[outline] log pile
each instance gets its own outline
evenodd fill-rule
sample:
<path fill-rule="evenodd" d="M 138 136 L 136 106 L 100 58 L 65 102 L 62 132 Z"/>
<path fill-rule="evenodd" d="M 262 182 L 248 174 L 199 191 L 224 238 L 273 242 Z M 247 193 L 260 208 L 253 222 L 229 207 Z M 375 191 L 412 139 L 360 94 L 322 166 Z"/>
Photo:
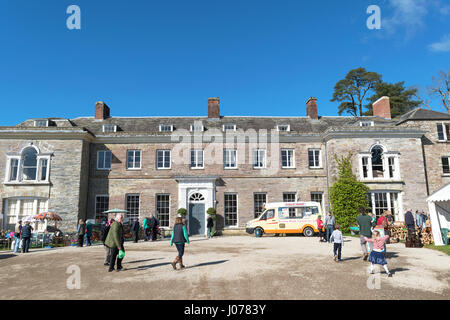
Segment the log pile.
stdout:
<path fill-rule="evenodd" d="M 390 237 L 391 242 L 393 243 L 401 241 L 405 241 L 408 235 L 408 231 L 406 227 L 398 225 L 394 225 L 389 227 Z M 433 237 L 431 232 L 431 228 L 426 228 L 421 231 L 419 228 L 416 228 L 416 237 L 422 241 L 420 242 L 424 245 L 431 244 L 435 241 L 433 241 Z"/>

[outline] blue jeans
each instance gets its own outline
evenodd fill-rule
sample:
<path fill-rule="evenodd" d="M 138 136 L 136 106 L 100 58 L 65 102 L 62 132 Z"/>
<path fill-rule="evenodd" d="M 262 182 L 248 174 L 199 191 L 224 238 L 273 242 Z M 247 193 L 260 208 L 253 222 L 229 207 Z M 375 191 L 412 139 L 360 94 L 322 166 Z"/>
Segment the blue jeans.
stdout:
<path fill-rule="evenodd" d="M 177 243 L 175 244 L 178 251 L 178 255 L 181 259 L 183 257 L 184 253 L 185 243 Z"/>
<path fill-rule="evenodd" d="M 334 243 L 334 256 L 338 256 L 338 259 L 341 260 L 341 258 L 342 244 L 340 243 Z"/>
<path fill-rule="evenodd" d="M 327 225 L 326 228 L 326 241 L 329 242 L 330 242 L 330 238 L 332 233 L 334 230 L 334 226 L 332 225 Z"/>
<path fill-rule="evenodd" d="M 15 238 L 14 253 L 17 253 L 19 250 L 20 241 L 21 241 L 20 237 L 13 237 Z"/>

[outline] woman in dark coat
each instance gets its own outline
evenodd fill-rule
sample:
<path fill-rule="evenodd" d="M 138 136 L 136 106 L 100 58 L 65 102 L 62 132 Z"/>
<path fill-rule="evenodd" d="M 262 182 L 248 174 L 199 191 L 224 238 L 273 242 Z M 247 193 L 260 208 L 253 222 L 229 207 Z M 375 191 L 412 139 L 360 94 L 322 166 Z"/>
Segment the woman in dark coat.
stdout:
<path fill-rule="evenodd" d="M 84 238 L 85 234 L 85 224 L 83 220 L 81 219 L 80 218 L 77 231 L 78 239 L 78 247 L 83 247 Z"/>
<path fill-rule="evenodd" d="M 185 243 L 189 243 L 189 239 L 186 227 L 183 223 L 183 221 L 181 217 L 177 217 L 175 221 L 175 224 L 172 232 L 172 236 L 170 242 L 171 247 L 172 246 L 174 242 L 178 251 L 178 255 L 175 259 L 171 264 L 176 271 L 176 267 L 177 263 L 179 263 L 181 269 L 186 268 L 184 267 L 182 259 L 183 259 Z"/>

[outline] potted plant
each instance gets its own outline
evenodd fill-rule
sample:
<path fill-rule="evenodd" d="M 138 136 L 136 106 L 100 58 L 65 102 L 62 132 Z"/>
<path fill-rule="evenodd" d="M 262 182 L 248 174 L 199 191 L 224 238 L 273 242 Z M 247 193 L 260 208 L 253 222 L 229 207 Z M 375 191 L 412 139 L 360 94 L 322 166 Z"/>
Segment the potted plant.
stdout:
<path fill-rule="evenodd" d="M 177 211 L 177 212 L 180 216 L 184 218 L 187 214 L 187 210 L 184 208 L 179 208 Z"/>

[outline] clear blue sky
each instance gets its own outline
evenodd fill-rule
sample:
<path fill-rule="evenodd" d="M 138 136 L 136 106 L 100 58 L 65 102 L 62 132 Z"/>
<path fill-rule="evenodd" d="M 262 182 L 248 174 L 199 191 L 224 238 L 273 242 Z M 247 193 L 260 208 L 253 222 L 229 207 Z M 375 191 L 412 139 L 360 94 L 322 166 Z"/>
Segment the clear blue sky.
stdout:
<path fill-rule="evenodd" d="M 382 74 L 384 82 L 406 81 L 407 86 L 418 85 L 425 89 L 439 70 L 450 68 L 450 3 L 446 0 L 318 0 L 314 1 L 286 0 L 186 0 L 159 1 L 129 0 L 125 1 L 87 0 L 0 0 L 0 125 L 15 125 L 29 118 L 93 116 L 95 101 L 105 101 L 111 108 L 112 116 L 170 116 L 207 115 L 207 97 L 221 97 L 221 115 L 255 115 L 304 116 L 306 112 L 305 102 L 310 95 L 318 98 L 319 115 L 337 115 L 337 104 L 330 101 L 335 83 L 344 77 L 348 71 L 361 66 Z M 370 30 L 366 27 L 367 7 L 372 4 L 381 6 L 382 30 Z M 67 30 L 67 7 L 73 3 L 81 8 L 81 30 Z M 435 99 L 434 110 L 444 111 Z"/>

